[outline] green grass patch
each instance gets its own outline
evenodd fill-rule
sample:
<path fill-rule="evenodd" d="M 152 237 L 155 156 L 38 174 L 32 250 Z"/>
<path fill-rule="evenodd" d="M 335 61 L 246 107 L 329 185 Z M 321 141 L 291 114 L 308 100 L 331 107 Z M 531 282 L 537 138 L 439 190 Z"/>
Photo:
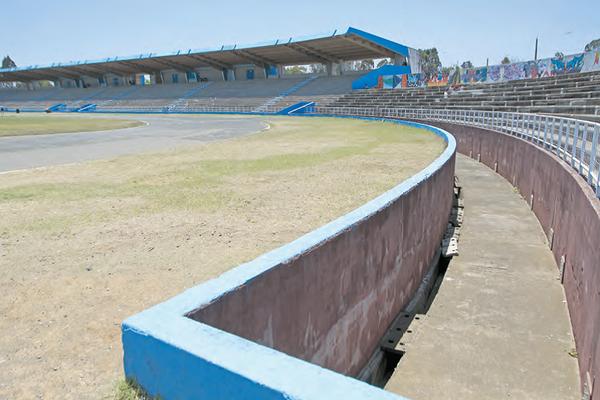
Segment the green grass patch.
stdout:
<path fill-rule="evenodd" d="M 92 131 L 100 131 L 127 128 L 143 125 L 143 122 L 139 121 L 123 119 L 95 118 L 71 117 L 48 115 L 25 115 L 10 115 L 0 116 L 0 137 L 13 136 L 35 135 L 61 133 L 87 132 Z"/>
<path fill-rule="evenodd" d="M 149 396 L 135 383 L 131 381 L 125 380 L 121 380 L 117 385 L 115 392 L 114 400 L 161 400 L 158 398 L 153 398 Z"/>

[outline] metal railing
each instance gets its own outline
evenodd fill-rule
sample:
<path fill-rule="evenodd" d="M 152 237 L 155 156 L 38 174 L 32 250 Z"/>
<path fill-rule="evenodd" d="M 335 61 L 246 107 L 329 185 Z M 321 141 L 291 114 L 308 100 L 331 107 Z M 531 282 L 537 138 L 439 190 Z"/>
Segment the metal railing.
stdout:
<path fill-rule="evenodd" d="M 393 108 L 314 107 L 313 113 L 318 114 L 349 115 L 360 116 L 398 118 L 402 119 L 447 122 L 484 128 L 502 132 L 530 142 L 554 154 L 575 169 L 595 190 L 596 196 L 600 198 L 600 156 L 598 156 L 600 135 L 600 123 L 548 115 L 490 111 L 433 109 Z"/>

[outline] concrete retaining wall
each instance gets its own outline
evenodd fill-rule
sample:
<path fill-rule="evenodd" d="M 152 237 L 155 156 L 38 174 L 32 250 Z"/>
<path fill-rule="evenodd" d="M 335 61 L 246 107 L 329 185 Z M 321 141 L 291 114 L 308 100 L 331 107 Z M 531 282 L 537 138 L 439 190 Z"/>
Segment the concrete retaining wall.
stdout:
<path fill-rule="evenodd" d="M 452 201 L 454 162 L 452 158 L 443 168 L 428 179 L 381 210 L 297 257 L 279 265 L 206 307 L 191 314 L 191 318 L 343 374 L 356 375 L 365 365 L 393 320 L 413 296 L 431 262 L 445 232 Z"/>
<path fill-rule="evenodd" d="M 497 163 L 497 172 L 514 185 L 528 202 L 533 201 L 533 209 L 549 239 L 553 236 L 552 250 L 558 266 L 565 257 L 564 286 L 577 348 L 582 388 L 587 381 L 600 385 L 600 285 L 600 204 L 593 190 L 577 172 L 551 153 L 516 137 L 479 128 L 445 123 L 433 123 L 456 136 L 458 152 L 474 157 L 481 156 L 481 162 L 493 169 Z M 595 398 L 600 398 L 600 389 L 596 388 Z"/>
<path fill-rule="evenodd" d="M 441 130 L 413 123 L 404 123 L 431 130 L 445 139 L 448 144 L 442 155 L 420 173 L 354 211 L 286 245 L 126 320 L 123 324 L 124 363 L 126 376 L 135 380 L 151 394 L 166 399 L 335 399 L 399 399 L 395 395 L 335 372 L 351 375 L 358 373 L 368 360 L 393 319 L 414 294 L 441 241 L 452 203 L 455 143 L 453 138 Z"/>

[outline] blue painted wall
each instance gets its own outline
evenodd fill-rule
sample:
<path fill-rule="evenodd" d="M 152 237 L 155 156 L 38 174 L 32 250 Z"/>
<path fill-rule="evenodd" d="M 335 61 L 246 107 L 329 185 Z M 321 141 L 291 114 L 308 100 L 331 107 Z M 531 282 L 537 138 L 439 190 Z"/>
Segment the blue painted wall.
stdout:
<path fill-rule="evenodd" d="M 378 82 L 379 76 L 391 75 L 395 75 L 410 74 L 411 72 L 410 66 L 385 65 L 377 69 L 373 70 L 365 75 L 356 80 L 352 84 L 352 89 L 362 89 L 373 88 L 377 86 Z"/>

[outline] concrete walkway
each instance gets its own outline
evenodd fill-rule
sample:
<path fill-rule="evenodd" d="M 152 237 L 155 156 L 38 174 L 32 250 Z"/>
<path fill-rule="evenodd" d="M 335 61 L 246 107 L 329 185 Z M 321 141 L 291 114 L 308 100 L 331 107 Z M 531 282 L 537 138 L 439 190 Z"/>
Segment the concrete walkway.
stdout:
<path fill-rule="evenodd" d="M 577 362 L 569 353 L 574 347 L 568 314 L 561 284 L 558 279 L 558 270 L 538 221 L 525 202 L 507 181 L 483 165 L 463 156 L 457 158 L 457 174 L 464 189 L 465 218 L 459 245 L 460 255 L 452 260 L 438 294 L 427 314 L 416 318 L 400 343 L 406 352 L 385 388 L 414 400 L 459 399 L 525 399 L 564 400 L 580 398 Z"/>

